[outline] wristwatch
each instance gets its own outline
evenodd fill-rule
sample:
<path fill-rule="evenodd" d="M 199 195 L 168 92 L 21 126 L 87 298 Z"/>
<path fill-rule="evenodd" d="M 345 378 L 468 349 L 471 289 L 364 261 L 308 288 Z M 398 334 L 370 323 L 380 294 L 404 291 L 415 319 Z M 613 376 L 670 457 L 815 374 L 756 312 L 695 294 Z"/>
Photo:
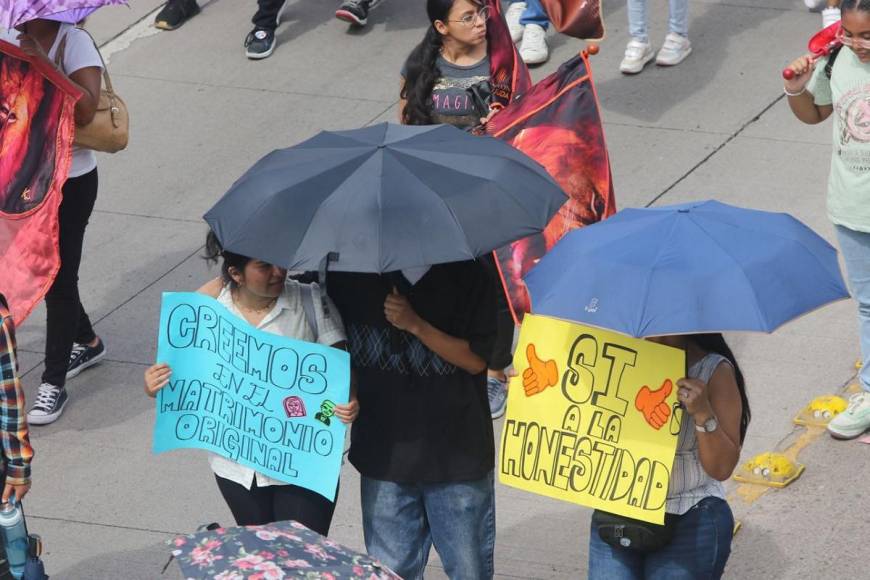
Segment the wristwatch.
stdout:
<path fill-rule="evenodd" d="M 701 432 L 709 433 L 713 432 L 718 429 L 719 424 L 717 419 L 714 415 L 708 419 L 701 425 L 695 424 L 696 431 Z"/>

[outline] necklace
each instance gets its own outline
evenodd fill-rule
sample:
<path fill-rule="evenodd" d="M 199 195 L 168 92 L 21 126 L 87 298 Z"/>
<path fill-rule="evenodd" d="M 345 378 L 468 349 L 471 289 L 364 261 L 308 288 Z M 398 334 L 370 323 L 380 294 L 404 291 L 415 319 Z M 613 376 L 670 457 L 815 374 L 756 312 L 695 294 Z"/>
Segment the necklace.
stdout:
<path fill-rule="evenodd" d="M 277 300 L 277 297 L 270 300 L 268 304 L 261 308 L 254 308 L 246 306 L 237 301 L 235 295 L 232 295 L 232 300 L 234 305 L 241 310 L 242 310 L 259 315 L 267 312 L 272 309 L 275 304 Z"/>

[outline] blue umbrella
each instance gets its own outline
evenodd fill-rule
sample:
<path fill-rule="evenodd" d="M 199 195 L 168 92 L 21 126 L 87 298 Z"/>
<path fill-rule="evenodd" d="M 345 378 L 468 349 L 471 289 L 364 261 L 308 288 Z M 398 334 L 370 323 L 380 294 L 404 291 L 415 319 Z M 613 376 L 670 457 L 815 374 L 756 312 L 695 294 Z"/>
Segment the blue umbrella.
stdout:
<path fill-rule="evenodd" d="M 623 210 L 607 220 L 569 233 L 553 248 L 525 278 L 531 296 L 533 312 L 610 329 L 636 337 L 743 330 L 771 332 L 784 323 L 828 303 L 849 297 L 839 269 L 836 250 L 804 224 L 787 214 L 743 209 L 712 200 L 657 208 Z"/>
<path fill-rule="evenodd" d="M 352 131 L 323 132 L 291 148 L 271 152 L 245 173 L 204 217 L 226 250 L 296 270 L 317 270 L 325 257 L 338 254 L 330 269 L 348 272 L 378 273 L 410 269 L 475 258 L 515 240 L 541 231 L 568 198 L 543 167 L 501 140 L 471 135 L 449 125 L 405 126 L 386 123 Z"/>

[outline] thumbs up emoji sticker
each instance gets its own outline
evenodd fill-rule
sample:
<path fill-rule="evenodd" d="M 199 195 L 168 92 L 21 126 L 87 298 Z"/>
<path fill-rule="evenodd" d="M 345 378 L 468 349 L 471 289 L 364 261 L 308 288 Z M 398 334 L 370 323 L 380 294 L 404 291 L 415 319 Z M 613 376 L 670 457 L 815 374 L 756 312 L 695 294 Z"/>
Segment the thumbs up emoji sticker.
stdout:
<path fill-rule="evenodd" d="M 558 379 L 558 369 L 555 360 L 544 361 L 539 358 L 537 354 L 535 345 L 530 343 L 527 348 L 526 352 L 529 366 L 523 373 L 523 386 L 527 397 L 541 393 L 549 387 L 557 385 Z"/>
<path fill-rule="evenodd" d="M 642 387 L 638 393 L 635 402 L 635 406 L 643 415 L 649 425 L 658 431 L 667 422 L 671 412 L 670 406 L 666 402 L 667 397 L 671 394 L 673 387 L 672 381 L 668 378 L 659 389 L 655 391 L 651 391 L 648 386 Z"/>

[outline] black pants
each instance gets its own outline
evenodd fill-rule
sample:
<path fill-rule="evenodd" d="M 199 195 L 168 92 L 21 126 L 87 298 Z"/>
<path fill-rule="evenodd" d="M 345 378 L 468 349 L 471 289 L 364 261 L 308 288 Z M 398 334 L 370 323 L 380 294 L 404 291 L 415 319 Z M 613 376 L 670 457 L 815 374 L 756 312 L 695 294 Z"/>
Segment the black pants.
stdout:
<path fill-rule="evenodd" d="M 282 7 L 286 0 L 258 0 L 258 8 L 252 20 L 255 27 L 273 31 L 277 28 L 277 18 Z"/>
<path fill-rule="evenodd" d="M 334 503 L 313 491 L 293 485 L 283 485 L 260 487 L 254 481 L 250 490 L 239 484 L 216 475 L 218 487 L 239 526 L 262 525 L 278 521 L 293 520 L 324 536 L 328 534 L 335 507 Z"/>
<path fill-rule="evenodd" d="M 96 200 L 98 187 L 98 173 L 96 169 L 84 175 L 68 179 L 63 187 L 63 198 L 59 211 L 59 239 L 60 269 L 45 298 L 47 313 L 47 325 L 45 351 L 45 368 L 41 381 L 60 387 L 64 386 L 73 342 L 88 343 L 96 338 L 90 321 L 80 301 L 78 285 L 78 275 L 85 231 Z"/>

